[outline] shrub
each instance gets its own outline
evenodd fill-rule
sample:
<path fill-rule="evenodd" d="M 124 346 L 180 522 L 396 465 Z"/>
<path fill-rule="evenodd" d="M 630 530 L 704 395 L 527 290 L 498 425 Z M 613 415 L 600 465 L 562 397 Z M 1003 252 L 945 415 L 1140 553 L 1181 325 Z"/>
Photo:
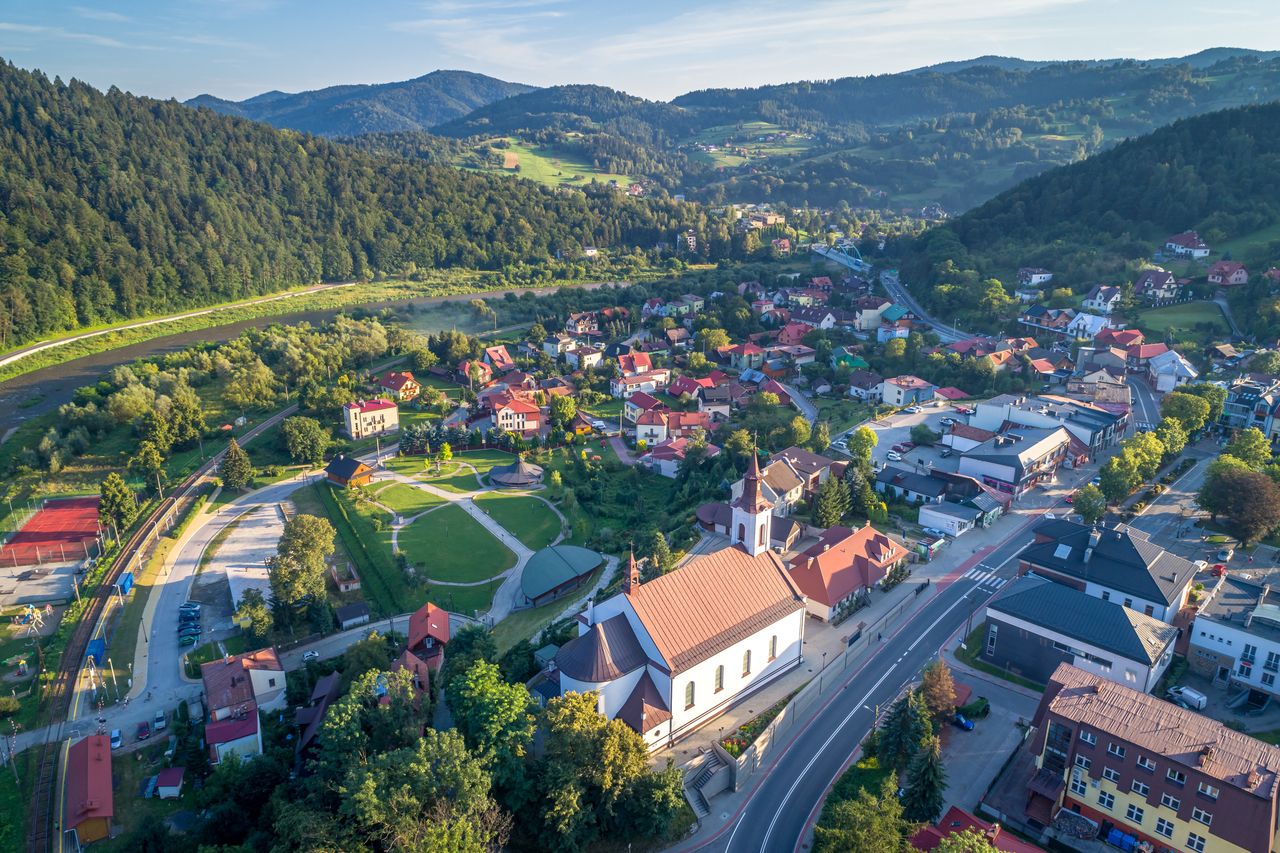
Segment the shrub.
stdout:
<path fill-rule="evenodd" d="M 12 716 L 17 714 L 21 706 L 19 700 L 11 696 L 0 696 L 0 717 Z"/>

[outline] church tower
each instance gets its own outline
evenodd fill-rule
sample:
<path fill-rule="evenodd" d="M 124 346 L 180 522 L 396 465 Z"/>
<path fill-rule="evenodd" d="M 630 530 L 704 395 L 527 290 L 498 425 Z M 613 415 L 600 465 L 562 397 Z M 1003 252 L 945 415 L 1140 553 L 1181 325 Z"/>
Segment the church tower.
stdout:
<path fill-rule="evenodd" d="M 757 556 L 769 549 L 771 531 L 772 505 L 764 496 L 757 454 L 753 451 L 745 477 L 742 496 L 731 504 L 732 517 L 730 531 L 731 541 L 753 556 Z"/>

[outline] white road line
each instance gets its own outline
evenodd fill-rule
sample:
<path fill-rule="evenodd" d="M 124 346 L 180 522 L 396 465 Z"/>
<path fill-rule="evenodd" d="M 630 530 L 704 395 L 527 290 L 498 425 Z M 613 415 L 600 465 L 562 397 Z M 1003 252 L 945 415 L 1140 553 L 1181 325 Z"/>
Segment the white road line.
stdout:
<path fill-rule="evenodd" d="M 994 578 L 990 584 L 991 588 L 998 589 L 1005 584 L 1007 579 L 1003 578 Z"/>

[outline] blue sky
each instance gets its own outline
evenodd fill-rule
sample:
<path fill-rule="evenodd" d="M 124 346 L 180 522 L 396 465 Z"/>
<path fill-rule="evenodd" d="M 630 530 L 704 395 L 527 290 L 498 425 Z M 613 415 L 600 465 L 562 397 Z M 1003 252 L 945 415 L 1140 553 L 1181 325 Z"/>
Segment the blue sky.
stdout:
<path fill-rule="evenodd" d="M 82 0 L 0 0 L 0 55 L 22 67 L 152 96 L 186 98 L 204 92 L 238 100 L 271 89 L 297 91 L 341 83 L 366 83 L 408 79 L 439 68 L 458 68 L 537 85 L 580 82 L 602 83 L 650 98 L 669 98 L 688 90 L 894 72 L 937 62 L 993 53 L 1039 59 L 1176 56 L 1215 46 L 1280 49 L 1280 4 L 1270 0 L 1223 0 L 1213 3 L 1179 0 L 679 0 L 417 0 Z"/>

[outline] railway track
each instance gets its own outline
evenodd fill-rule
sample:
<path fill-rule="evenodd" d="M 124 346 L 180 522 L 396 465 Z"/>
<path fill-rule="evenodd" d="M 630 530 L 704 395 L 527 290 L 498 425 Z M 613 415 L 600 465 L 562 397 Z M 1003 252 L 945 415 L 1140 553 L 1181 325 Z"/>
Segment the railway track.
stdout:
<path fill-rule="evenodd" d="M 217 454 L 171 491 L 170 496 L 161 501 L 128 539 L 117 558 L 95 591 L 61 658 L 58 670 L 46 693 L 49 710 L 48 718 L 54 725 L 66 722 L 74 695 L 75 680 L 83 663 L 87 647 L 99 624 L 115 584 L 128 568 L 140 569 L 142 556 L 147 546 L 172 525 L 176 508 L 217 465 L 226 451 Z M 62 737 L 48 740 L 41 746 L 29 815 L 29 825 L 26 849 L 30 853 L 46 853 L 51 849 L 62 849 L 53 845 L 56 838 L 54 806 L 58 773 L 58 753 L 62 746 Z M 292 405 L 247 432 L 240 440 L 243 445 L 295 411 L 298 406 Z"/>

